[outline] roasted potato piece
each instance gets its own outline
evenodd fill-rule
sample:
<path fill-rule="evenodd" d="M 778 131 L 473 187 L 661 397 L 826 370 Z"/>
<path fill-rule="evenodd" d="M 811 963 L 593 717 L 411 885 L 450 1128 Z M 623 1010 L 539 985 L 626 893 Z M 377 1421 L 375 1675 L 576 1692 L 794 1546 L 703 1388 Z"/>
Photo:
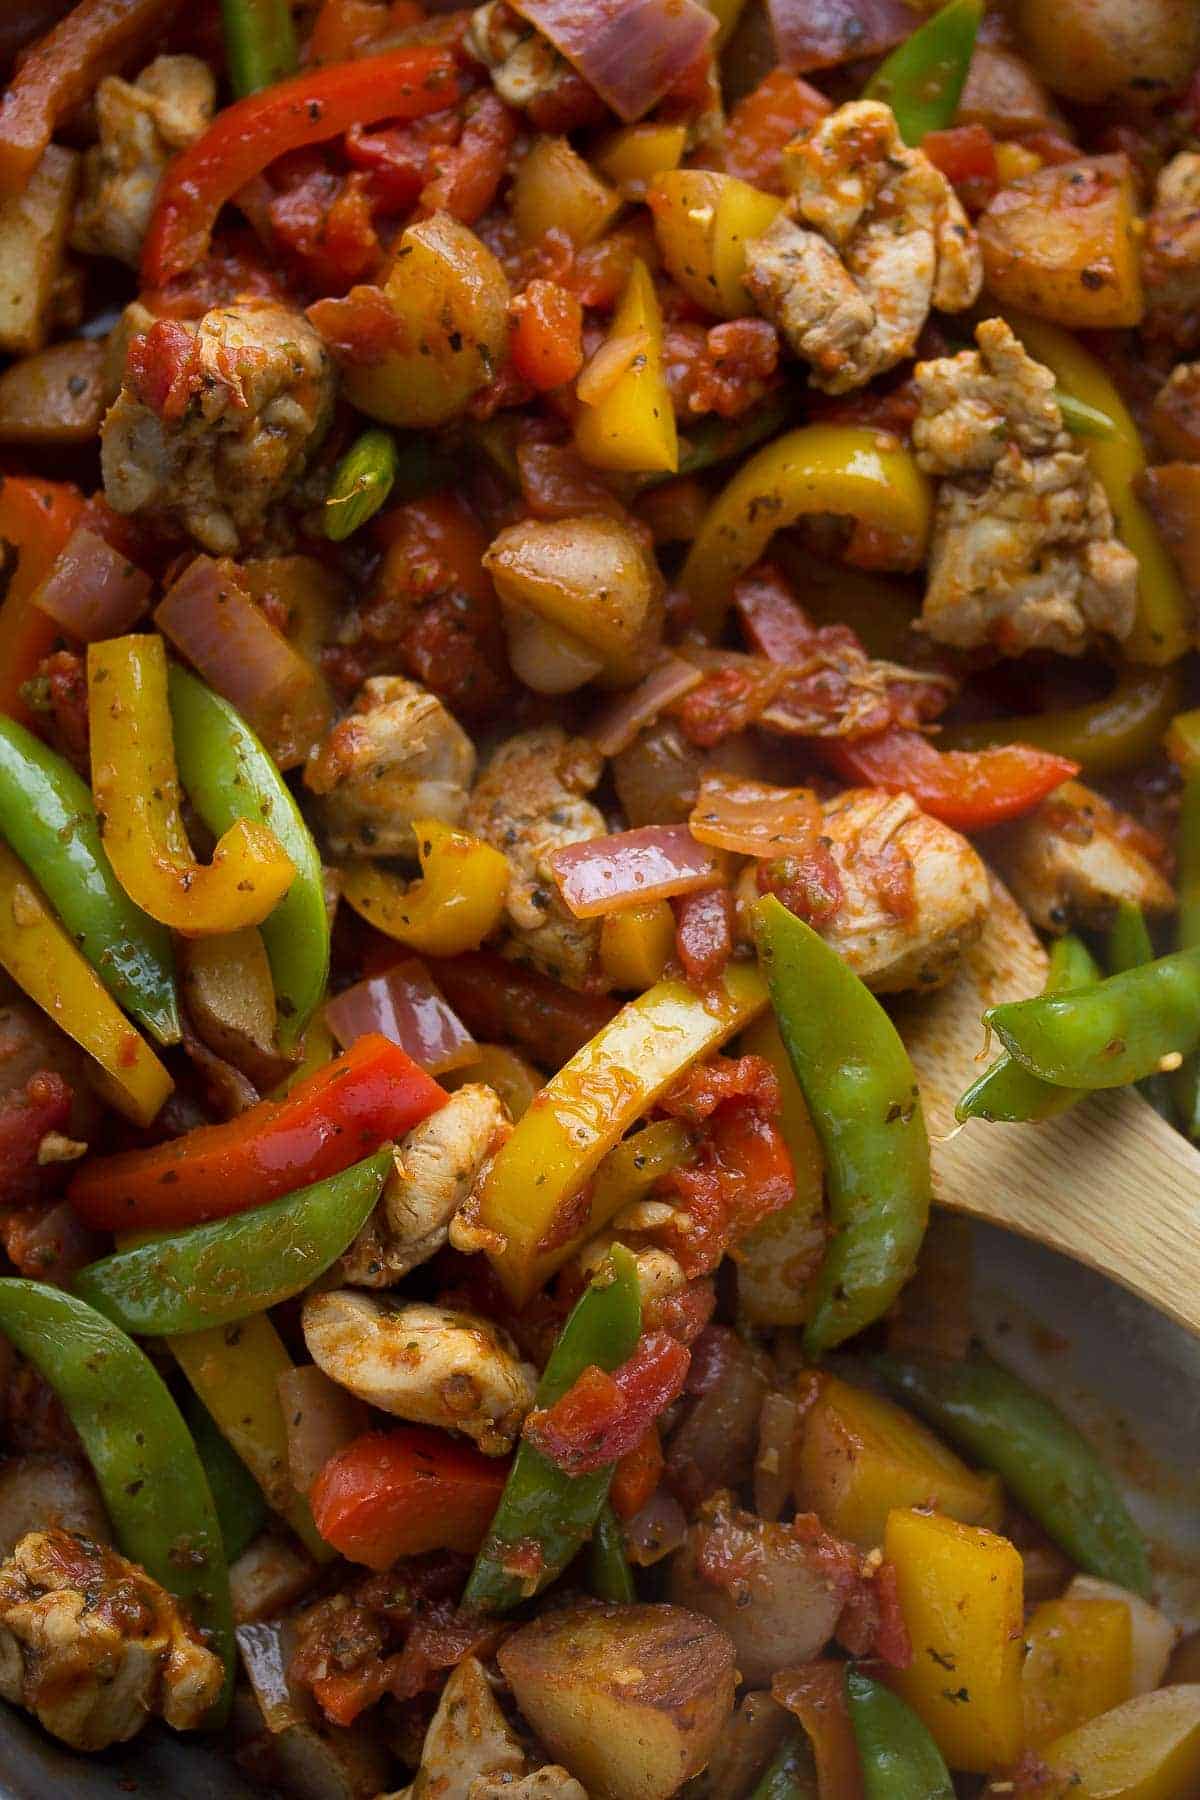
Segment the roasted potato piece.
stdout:
<path fill-rule="evenodd" d="M 1138 325 L 1145 310 L 1138 247 L 1136 198 L 1131 167 L 1125 155 L 1105 155 L 1042 168 L 1001 188 L 977 222 L 988 290 L 998 301 L 1071 328 L 1105 329 Z"/>
<path fill-rule="evenodd" d="M 79 177 L 80 158 L 76 152 L 52 144 L 43 154 L 24 192 L 0 201 L 0 351 L 21 355 L 41 349 L 49 332 L 54 283 L 61 264 Z"/>
<path fill-rule="evenodd" d="M 535 245 L 552 227 L 563 231 L 580 247 L 600 237 L 622 208 L 621 195 L 601 180 L 564 137 L 538 137 L 517 170 L 509 203 L 521 242 Z"/>
<path fill-rule="evenodd" d="M 1146 469 L 1141 480 L 1142 493 L 1163 539 L 1168 546 L 1185 587 L 1193 601 L 1200 601 L 1200 463 L 1177 461 Z"/>
<path fill-rule="evenodd" d="M 673 170 L 660 175 L 647 192 L 647 201 L 654 215 L 656 239 L 668 272 L 686 294 L 709 312 L 725 318 L 736 318 L 753 309 L 743 281 L 746 265 L 746 244 L 766 231 L 783 206 L 782 200 L 730 175 L 706 170 Z"/>
<path fill-rule="evenodd" d="M 258 928 L 250 927 L 236 932 L 181 942 L 182 980 L 188 1011 L 199 1037 L 214 1053 L 243 1072 L 256 1085 L 264 1089 L 281 1079 L 289 1066 L 276 1047 L 276 1005 L 269 963 Z"/>
<path fill-rule="evenodd" d="M 106 404 L 103 377 L 105 353 L 101 344 L 93 340 L 79 339 L 59 343 L 16 361 L 0 375 L 0 443 L 29 444 L 86 444 L 96 436 Z"/>
<path fill-rule="evenodd" d="M 1200 56 L 1200 11 L 1193 0 L 1054 0 L 1016 0 L 1016 23 L 1037 74 L 1057 93 L 1075 100 L 1093 103 L 1113 99 L 1148 107 L 1185 85 Z"/>
<path fill-rule="evenodd" d="M 661 1605 L 576 1605 L 556 1610 L 522 1627 L 498 1650 L 498 1662 L 521 1710 L 551 1754 L 584 1784 L 591 1800 L 664 1800 L 705 1766 L 731 1717 L 734 1689 L 734 1647 L 729 1637 L 704 1617 L 677 1607 Z"/>

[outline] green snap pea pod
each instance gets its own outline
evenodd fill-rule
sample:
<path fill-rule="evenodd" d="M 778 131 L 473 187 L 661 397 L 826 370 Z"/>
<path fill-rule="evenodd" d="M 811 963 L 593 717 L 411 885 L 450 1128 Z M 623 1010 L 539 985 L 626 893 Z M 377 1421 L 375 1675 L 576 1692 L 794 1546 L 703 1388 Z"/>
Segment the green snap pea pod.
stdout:
<path fill-rule="evenodd" d="M 295 70 L 297 59 L 293 25 L 289 0 L 221 0 L 221 11 L 228 66 L 235 97 L 240 99 L 280 80 Z"/>
<path fill-rule="evenodd" d="M 954 1800 L 955 1790 L 942 1755 L 924 1724 L 906 1703 L 888 1687 L 855 1668 L 849 1668 L 846 1681 L 849 1710 L 862 1770 L 863 1791 L 867 1800 Z"/>
<path fill-rule="evenodd" d="M 1125 1086 L 1161 1069 L 1165 1057 L 1170 1068 L 1200 1043 L 1200 952 L 1199 948 L 1175 953 L 1073 993 L 1008 1003 L 990 1008 L 983 1017 L 1013 1057 L 1045 1081 L 1062 1086 L 1092 1090 Z"/>
<path fill-rule="evenodd" d="M 379 1198 L 393 1161 L 390 1144 L 344 1171 L 267 1205 L 127 1247 L 78 1271 L 74 1292 L 125 1330 L 140 1335 L 175 1335 L 224 1326 L 265 1310 L 298 1293 L 325 1272 L 357 1235 Z"/>
<path fill-rule="evenodd" d="M 268 1517 L 268 1509 L 259 1485 L 218 1428 L 211 1415 L 195 1393 L 189 1390 L 184 1407 L 186 1419 L 206 1476 L 216 1511 L 227 1561 L 232 1564 L 264 1527 Z"/>
<path fill-rule="evenodd" d="M 1110 974 L 1118 974 L 1154 961 L 1155 951 L 1142 909 L 1135 904 L 1123 900 L 1119 905 L 1106 939 L 1105 961 Z M 1156 1073 L 1144 1078 L 1137 1084 L 1140 1092 L 1168 1122 L 1174 1122 L 1175 1114 L 1168 1075 Z"/>
<path fill-rule="evenodd" d="M 1105 1466 L 1082 1436 L 1055 1406 L 1009 1371 L 983 1357 L 967 1362 L 874 1356 L 870 1364 L 897 1398 L 910 1406 L 980 1464 L 998 1473 L 1013 1497 L 1086 1572 L 1146 1595 L 1151 1579 L 1145 1544 Z"/>
<path fill-rule="evenodd" d="M 169 693 L 179 774 L 191 801 L 209 829 L 218 837 L 240 818 L 268 824 L 291 859 L 297 872 L 287 893 L 260 927 L 276 990 L 279 1013 L 278 1039 L 284 1054 L 294 1050 L 314 1010 L 324 997 L 328 974 L 330 933 L 319 854 L 310 832 L 276 764 L 236 710 L 191 673 L 174 663 L 169 670 Z"/>
<path fill-rule="evenodd" d="M 993 1122 L 1019 1122 L 1036 1121 L 1055 1116 L 1077 1103 L 1084 1093 L 1044 1082 L 1004 1052 L 962 1096 L 954 1112 L 959 1123 L 974 1117 Z M 1101 979 L 1101 970 L 1084 944 L 1071 933 L 1053 942 L 1044 993 L 1058 993 L 1089 986 Z"/>
<path fill-rule="evenodd" d="M 1112 419 L 1102 411 L 1056 388 L 1054 398 L 1059 407 L 1064 426 L 1072 435 L 1096 438 L 1111 438 L 1115 433 L 1116 427 Z"/>
<path fill-rule="evenodd" d="M 602 1507 L 593 1532 L 589 1549 L 589 1585 L 593 1594 L 603 1601 L 628 1604 L 637 1601 L 636 1589 L 626 1554 L 620 1524 L 607 1501 Z"/>
<path fill-rule="evenodd" d="M 395 481 L 398 467 L 397 447 L 391 433 L 377 427 L 362 433 L 338 462 L 324 504 L 325 536 L 334 541 L 346 540 L 381 509 L 388 499 Z"/>
<path fill-rule="evenodd" d="M 759 952 L 783 1040 L 825 1153 L 833 1237 L 817 1280 L 813 1308 L 804 1336 L 805 1352 L 813 1358 L 854 1335 L 883 1314 L 912 1272 L 928 1220 L 931 1192 L 929 1147 L 915 1072 L 893 1023 L 880 1004 L 836 952 L 770 895 L 757 906 Z"/>
<path fill-rule="evenodd" d="M 908 146 L 918 145 L 926 133 L 952 125 L 967 76 L 984 7 L 983 0 L 951 0 L 915 31 L 885 60 L 866 86 L 863 97 L 883 101 L 892 107 L 902 138 Z"/>
<path fill-rule="evenodd" d="M 521 1440 L 489 1534 L 477 1557 L 463 1597 L 464 1607 L 490 1611 L 506 1611 L 551 1582 L 571 1561 L 591 1535 L 608 1494 L 613 1466 L 583 1476 L 569 1477 L 525 1439 Z M 611 1254 L 612 1279 L 599 1278 L 586 1289 L 567 1320 L 539 1382 L 535 1403 L 538 1408 L 552 1407 L 590 1364 L 611 1372 L 634 1353 L 641 1330 L 641 1308 L 635 1260 L 623 1246 L 615 1245 Z"/>
<path fill-rule="evenodd" d="M 209 1718 L 214 1725 L 224 1719 L 232 1692 L 234 1641 L 227 1565 L 217 1516 L 200 1458 L 175 1401 L 146 1355 L 128 1336 L 77 1297 L 33 1280 L 0 1278 L 0 1331 L 34 1364 L 58 1396 L 90 1459 L 120 1550 L 181 1601 L 225 1665 L 226 1677 L 222 1699 Z"/>
<path fill-rule="evenodd" d="M 1178 940 L 1181 950 L 1200 947 L 1200 770 L 1188 764 L 1180 810 L 1178 848 Z M 1194 1141 L 1200 1140 L 1200 1054 L 1192 1053 L 1172 1079 L 1173 1100 L 1182 1130 Z"/>
<path fill-rule="evenodd" d="M 118 1003 L 164 1044 L 178 1043 L 181 1034 L 170 933 L 138 908 L 118 882 L 102 844 L 97 814 L 91 793 L 71 765 L 13 719 L 0 716 L 0 833 L 34 876 L 73 939 Z"/>
<path fill-rule="evenodd" d="M 788 1734 L 751 1795 L 749 1800 L 817 1800 L 818 1790 L 815 1763 L 807 1739 L 802 1731 L 796 1730 Z"/>

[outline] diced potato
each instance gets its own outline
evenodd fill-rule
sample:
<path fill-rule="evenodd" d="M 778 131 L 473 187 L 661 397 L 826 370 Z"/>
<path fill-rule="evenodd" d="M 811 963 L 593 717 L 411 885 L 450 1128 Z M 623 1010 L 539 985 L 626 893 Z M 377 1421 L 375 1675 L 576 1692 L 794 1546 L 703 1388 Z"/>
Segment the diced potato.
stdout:
<path fill-rule="evenodd" d="M 1086 103 L 1117 99 L 1144 106 L 1153 105 L 1185 86 L 1200 57 L 1200 10 L 1193 0 L 1052 0 L 1016 0 L 1016 23 L 1036 72 L 1057 93 Z"/>
<path fill-rule="evenodd" d="M 668 902 L 662 900 L 604 915 L 601 922 L 600 959 L 606 977 L 618 990 L 642 992 L 661 978 L 675 947 L 675 919 Z"/>
<path fill-rule="evenodd" d="M 678 467 L 678 441 L 672 402 L 663 369 L 663 329 L 661 312 L 653 281 L 643 261 L 635 260 L 604 348 L 633 342 L 637 352 L 604 392 L 579 407 L 575 428 L 575 445 L 583 459 L 596 467 L 633 472 L 675 472 Z"/>
<path fill-rule="evenodd" d="M 605 140 L 593 157 L 594 165 L 629 200 L 639 200 L 644 197 L 647 186 L 656 176 L 677 168 L 682 158 L 687 140 L 687 125 L 647 122 L 620 127 Z"/>
<path fill-rule="evenodd" d="M 736 1256 L 739 1310 L 752 1324 L 798 1326 L 807 1320 L 811 1307 L 812 1279 L 821 1258 L 826 1236 L 823 1203 L 824 1159 L 805 1098 L 792 1070 L 773 1012 L 764 1013 L 741 1037 L 741 1053 L 762 1056 L 770 1065 L 780 1085 L 781 1105 L 778 1123 L 792 1159 L 796 1191 L 792 1203 L 751 1231 L 738 1244 Z"/>
<path fill-rule="evenodd" d="M 925 1425 L 891 1400 L 829 1376 L 823 1380 L 817 1399 L 805 1413 L 795 1445 L 793 1483 L 797 1508 L 816 1511 L 828 1529 L 868 1551 L 883 1543 L 890 1512 L 897 1507 L 927 1507 L 967 1524 L 1000 1525 L 1004 1501 L 998 1477 L 975 1473 Z"/>
<path fill-rule="evenodd" d="M 0 351 L 21 355 L 41 349 L 49 332 L 54 283 L 60 269 L 78 181 L 80 159 L 77 153 L 52 144 L 43 154 L 24 192 L 0 201 Z"/>
<path fill-rule="evenodd" d="M 1125 155 L 1107 155 L 1045 167 L 999 190 L 977 222 L 987 287 L 994 299 L 1067 327 L 1103 329 L 1137 325 L 1144 309 L 1138 248 L 1136 198 L 1131 167 Z"/>
<path fill-rule="evenodd" d="M 551 227 L 564 231 L 576 245 L 583 246 L 602 236 L 623 205 L 621 195 L 600 179 L 564 137 L 539 136 L 519 166 L 511 189 L 510 205 L 519 238 L 528 246 L 537 243 Z"/>
<path fill-rule="evenodd" d="M 0 375 L 0 443 L 35 444 L 85 444 L 95 438 L 105 409 L 104 374 L 105 352 L 101 344 L 93 340 L 79 339 L 57 344 L 16 361 Z"/>
<path fill-rule="evenodd" d="M 1074 1578 L 1066 1592 L 1069 1599 L 1101 1599 L 1118 1601 L 1127 1607 L 1131 1622 L 1131 1695 L 1136 1696 L 1151 1691 L 1163 1681 L 1178 1635 L 1178 1629 L 1162 1611 L 1140 1596 L 1116 1584 L 1082 1573 Z"/>
<path fill-rule="evenodd" d="M 1200 1786 L 1200 1685 L 1179 1685 L 1140 1696 L 1061 1737 L 1045 1748 L 1041 1754 L 1050 1772 L 1063 1784 L 1052 1791 L 1075 1800 L 1193 1800 Z"/>
<path fill-rule="evenodd" d="M 1034 1612 L 1024 1627 L 1027 1651 L 1022 1673 L 1022 1687 L 1026 1748 L 1037 1748 L 1132 1698 L 1132 1635 L 1129 1609 L 1119 1601 L 1066 1597 L 1042 1603 Z"/>
<path fill-rule="evenodd" d="M 253 926 L 234 932 L 180 942 L 182 983 L 190 1017 L 199 1037 L 209 1048 L 264 1089 L 278 1081 L 288 1066 L 276 1047 L 276 1003 L 269 962 L 260 932 Z"/>
<path fill-rule="evenodd" d="M 784 201 L 733 176 L 708 170 L 676 170 L 661 175 L 648 190 L 647 201 L 654 216 L 656 236 L 666 269 L 679 286 L 708 312 L 732 319 L 755 309 L 744 286 L 747 243 L 763 234 L 782 208 Z"/>
<path fill-rule="evenodd" d="M 553 1611 L 522 1627 L 499 1648 L 498 1660 L 520 1709 L 553 1759 L 563 1764 L 585 1787 L 591 1800 L 664 1800 L 704 1767 L 731 1717 L 734 1691 L 734 1653 L 729 1637 L 702 1616 L 668 1605 L 579 1605 Z"/>
<path fill-rule="evenodd" d="M 1146 469 L 1141 479 L 1141 491 L 1160 534 L 1168 548 L 1191 599 L 1200 603 L 1200 462 L 1176 461 Z"/>
<path fill-rule="evenodd" d="M 902 1614 L 912 1643 L 912 1665 L 890 1671 L 889 1681 L 923 1720 L 952 1770 L 981 1773 L 1016 1762 L 1023 1745 L 1021 1674 L 1023 1609 L 1021 1558 L 1012 1543 L 994 1533 L 932 1514 L 896 1509 L 888 1517 L 884 1543 L 885 1556 L 895 1568 Z"/>

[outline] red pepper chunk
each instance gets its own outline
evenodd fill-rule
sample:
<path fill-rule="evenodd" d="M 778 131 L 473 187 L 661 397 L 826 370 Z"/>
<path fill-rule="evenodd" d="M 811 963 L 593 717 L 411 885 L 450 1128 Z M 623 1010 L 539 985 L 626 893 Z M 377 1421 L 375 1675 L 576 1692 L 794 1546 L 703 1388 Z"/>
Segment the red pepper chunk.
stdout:
<path fill-rule="evenodd" d="M 582 365 L 582 306 L 577 296 L 555 282 L 535 278 L 509 303 L 512 322 L 511 357 L 518 375 L 539 391 L 550 390 L 576 378 Z"/>
<path fill-rule="evenodd" d="M 626 1521 L 635 1516 L 650 1499 L 660 1484 L 666 1466 L 657 1426 L 651 1425 L 636 1446 L 619 1459 L 610 1485 L 609 1500 L 618 1517 Z"/>
<path fill-rule="evenodd" d="M 928 814 L 961 831 L 972 831 L 1020 817 L 1038 805 L 1057 786 L 1079 773 L 1079 765 L 1068 759 L 1021 743 L 977 751 L 941 751 L 918 732 L 896 728 L 878 735 L 853 741 L 822 741 L 821 752 L 827 763 L 842 779 L 894 793 L 907 792 Z"/>
<path fill-rule="evenodd" d="M 321 1536 L 348 1559 L 382 1573 L 399 1559 L 438 1549 L 474 1554 L 484 1539 L 507 1479 L 508 1463 L 491 1458 L 437 1430 L 409 1426 L 389 1432 L 372 1432 L 356 1439 L 332 1457 L 316 1477 L 310 1496 L 315 1525 Z"/>
<path fill-rule="evenodd" d="M 668 1333 L 657 1331 L 642 1335 L 633 1356 L 610 1375 L 593 1364 L 583 1370 L 570 1389 L 551 1408 L 532 1411 L 525 1421 L 524 1434 L 543 1455 L 572 1477 L 597 1471 L 636 1451 L 656 1417 L 682 1393 L 690 1361 L 690 1352 Z"/>
<path fill-rule="evenodd" d="M 446 1093 L 403 1050 L 376 1032 L 362 1037 L 342 1056 L 321 1067 L 282 1101 L 266 1100 L 227 1123 L 201 1127 L 155 1147 L 90 1160 L 71 1184 L 69 1198 L 82 1218 L 95 1227 L 112 1231 L 188 1225 L 245 1211 L 344 1170 L 391 1139 L 398 1138 L 446 1102 Z"/>
<path fill-rule="evenodd" d="M 693 985 L 702 986 L 720 976 L 733 953 L 736 914 L 733 895 L 728 888 L 719 887 L 679 897 L 672 902 L 676 920 L 675 938 L 676 951 L 687 979 Z"/>
<path fill-rule="evenodd" d="M 32 602 L 32 595 L 50 570 L 79 520 L 85 504 L 81 493 L 70 484 L 23 476 L 5 475 L 0 478 L 0 545 L 5 563 L 15 557 L 0 606 L 0 711 L 32 729 L 36 723 L 20 694 L 20 687 L 34 676 L 42 659 L 48 655 L 62 635 L 59 625 Z"/>
<path fill-rule="evenodd" d="M 406 122 L 453 105 L 459 96 L 452 57 L 445 51 L 426 47 L 410 47 L 305 73 L 251 95 L 220 112 L 210 129 L 173 159 L 160 183 L 143 251 L 143 285 L 157 288 L 195 266 L 204 257 L 219 210 L 237 191 L 283 154 L 328 141 L 352 127 L 384 119 Z"/>
<path fill-rule="evenodd" d="M 52 1071 L 43 1070 L 31 1075 L 22 1088 L 9 1093 L 0 1100 L 0 1205 L 18 1205 L 32 1201 L 48 1187 L 51 1171 L 38 1165 L 38 1151 L 42 1139 L 50 1132 L 66 1133 L 72 1102 L 72 1090 L 62 1076 Z"/>

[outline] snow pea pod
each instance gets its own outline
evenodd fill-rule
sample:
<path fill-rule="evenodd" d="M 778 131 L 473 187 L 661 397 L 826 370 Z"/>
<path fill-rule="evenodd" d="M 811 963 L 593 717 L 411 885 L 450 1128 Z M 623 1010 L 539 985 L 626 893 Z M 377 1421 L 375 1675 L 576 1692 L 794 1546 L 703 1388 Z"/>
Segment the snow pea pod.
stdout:
<path fill-rule="evenodd" d="M 384 506 L 396 480 L 398 461 L 396 442 L 391 433 L 381 428 L 372 428 L 362 433 L 338 462 L 324 504 L 324 533 L 331 541 L 343 541 L 351 536 Z"/>
<path fill-rule="evenodd" d="M 785 1739 L 750 1796 L 750 1800 L 817 1800 L 818 1790 L 815 1764 L 807 1740 L 802 1731 L 792 1731 Z"/>
<path fill-rule="evenodd" d="M 1105 961 L 1110 974 L 1118 974 L 1154 961 L 1155 951 L 1142 909 L 1132 902 L 1121 901 L 1106 938 Z M 1155 1072 L 1138 1082 L 1139 1091 L 1167 1122 L 1174 1122 L 1175 1111 L 1171 1096 L 1170 1082 L 1165 1074 Z"/>
<path fill-rule="evenodd" d="M 57 1395 L 81 1439 L 99 1485 L 120 1550 L 181 1601 L 225 1665 L 225 1686 L 211 1723 L 223 1721 L 232 1691 L 234 1638 L 227 1566 L 217 1515 L 200 1458 L 175 1401 L 146 1355 L 124 1332 L 77 1297 L 33 1280 L 0 1278 L 0 1330 L 41 1373 Z"/>
<path fill-rule="evenodd" d="M 342 1172 L 254 1210 L 196 1226 L 123 1249 L 82 1269 L 75 1278 L 75 1293 L 127 1331 L 143 1335 L 175 1335 L 227 1325 L 266 1310 L 301 1291 L 326 1270 L 354 1239 L 378 1200 L 393 1162 L 390 1144 Z"/>
<path fill-rule="evenodd" d="M 589 1586 L 597 1598 L 608 1602 L 630 1604 L 636 1601 L 637 1596 L 632 1574 L 626 1554 L 620 1525 L 610 1504 L 606 1501 L 598 1517 L 589 1548 Z"/>
<path fill-rule="evenodd" d="M 759 951 L 781 1034 L 825 1152 L 833 1238 L 815 1283 L 813 1309 L 805 1331 L 804 1350 L 814 1357 L 852 1336 L 882 1315 L 910 1275 L 927 1225 L 931 1194 L 929 1146 L 915 1072 L 894 1025 L 876 998 L 817 933 L 768 895 L 757 906 Z"/>
<path fill-rule="evenodd" d="M 942 1755 L 924 1724 L 905 1702 L 889 1688 L 855 1668 L 848 1669 L 846 1679 L 848 1706 L 862 1768 L 863 1787 L 866 1800 L 954 1800 L 955 1790 Z"/>
<path fill-rule="evenodd" d="M 101 840 L 98 817 L 91 792 L 70 764 L 12 718 L 0 716 L 0 833 L 37 880 L 75 943 L 118 1003 L 165 1045 L 180 1041 L 180 1025 L 170 935 L 166 928 L 148 917 L 125 893 L 112 869 Z"/>
<path fill-rule="evenodd" d="M 1011 1055 L 1043 1080 L 1065 1087 L 1093 1090 L 1125 1086 L 1161 1069 L 1165 1057 L 1170 1068 L 1200 1043 L 1200 948 L 1177 952 L 1074 993 L 1002 1004 L 989 1009 L 983 1016 Z"/>
<path fill-rule="evenodd" d="M 1060 1087 L 1041 1080 L 1004 1051 L 966 1092 L 956 1106 L 955 1117 L 960 1123 L 972 1117 L 994 1122 L 1022 1122 L 1042 1120 L 1063 1112 L 1084 1097 L 1082 1091 Z M 1089 986 L 1100 980 L 1101 970 L 1084 944 L 1071 933 L 1054 941 L 1043 993 L 1059 993 Z"/>
<path fill-rule="evenodd" d="M 239 99 L 271 85 L 295 71 L 297 58 L 293 23 L 288 0 L 220 0 L 226 54 L 234 93 Z"/>
<path fill-rule="evenodd" d="M 1085 1439 L 1054 1405 L 1004 1368 L 983 1357 L 969 1362 L 952 1362 L 929 1358 L 900 1359 L 879 1355 L 869 1362 L 898 1400 L 912 1407 L 980 1464 L 999 1473 L 1013 1497 L 1085 1571 L 1145 1595 L 1149 1592 L 1150 1574 L 1145 1544 L 1109 1473 Z"/>
<path fill-rule="evenodd" d="M 904 143 L 917 146 L 926 133 L 952 125 L 967 76 L 984 7 L 983 0 L 951 0 L 915 31 L 883 62 L 864 89 L 864 97 L 885 102 L 893 109 Z"/>

